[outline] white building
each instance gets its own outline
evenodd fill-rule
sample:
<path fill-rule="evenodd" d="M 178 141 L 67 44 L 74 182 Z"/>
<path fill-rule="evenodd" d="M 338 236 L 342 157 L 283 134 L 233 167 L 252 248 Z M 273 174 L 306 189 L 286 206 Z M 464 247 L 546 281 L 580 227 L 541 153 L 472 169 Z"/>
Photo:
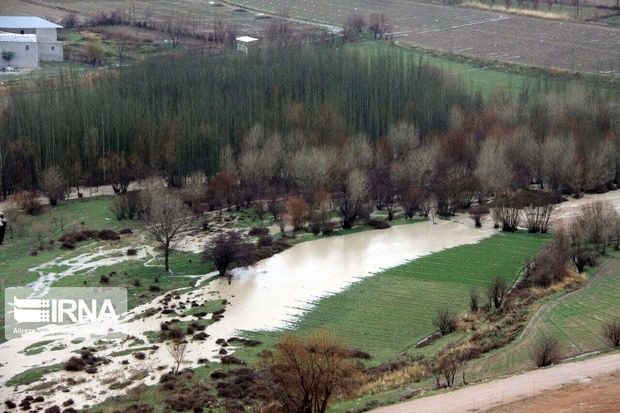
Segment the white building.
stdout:
<path fill-rule="evenodd" d="M 11 66 L 27 68 L 31 68 L 38 67 L 40 61 L 63 61 L 63 49 L 62 42 L 58 41 L 56 30 L 63 27 L 38 17 L 22 16 L 0 16 L 0 53 L 5 52 L 13 52 L 13 57 L 9 63 L 0 55 L 0 66 Z"/>
<path fill-rule="evenodd" d="M 245 53 L 248 53 L 249 49 L 254 45 L 257 45 L 259 39 L 253 37 L 247 36 L 241 36 L 236 38 L 236 49 Z"/>

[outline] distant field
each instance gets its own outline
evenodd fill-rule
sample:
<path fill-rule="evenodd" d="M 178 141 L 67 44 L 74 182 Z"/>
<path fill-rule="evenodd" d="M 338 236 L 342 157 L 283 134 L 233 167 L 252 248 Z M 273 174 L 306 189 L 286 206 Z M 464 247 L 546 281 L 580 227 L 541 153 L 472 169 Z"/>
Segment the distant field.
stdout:
<path fill-rule="evenodd" d="M 0 5 L 0 15 L 28 15 L 32 14 L 55 21 L 58 21 L 69 12 L 76 12 L 78 16 L 82 20 L 102 12 L 108 13 L 114 10 L 120 10 L 128 14 L 132 9 L 138 19 L 148 18 L 157 21 L 161 21 L 179 16 L 184 19 L 191 20 L 198 33 L 205 33 L 211 30 L 216 17 L 221 18 L 223 22 L 234 26 L 240 34 L 258 34 L 266 24 L 267 20 L 258 18 L 254 14 L 242 11 L 236 11 L 235 7 L 222 4 L 212 5 L 207 1 L 195 0 L 182 0 L 160 1 L 138 0 L 134 1 L 124 0 L 108 0 L 104 1 L 88 0 L 3 0 Z"/>
<path fill-rule="evenodd" d="M 356 13 L 367 15 L 374 11 L 384 12 L 393 24 L 395 39 L 403 43 L 420 47 L 445 51 L 484 59 L 592 73 L 613 71 L 620 72 L 620 30 L 614 28 L 527 17 L 476 9 L 410 1 L 346 0 L 335 0 L 328 2 L 317 0 L 235 0 L 234 3 L 272 12 L 286 11 L 293 16 L 341 25 L 349 14 Z"/>
<path fill-rule="evenodd" d="M 438 56 L 412 49 L 405 49 L 404 56 L 413 59 L 421 59 L 423 63 L 440 68 L 450 75 L 461 80 L 468 90 L 473 92 L 480 91 L 486 97 L 497 92 L 510 93 L 516 95 L 525 89 L 532 91 L 547 92 L 551 90 L 563 90 L 567 88 L 577 88 L 583 86 L 584 82 L 580 80 L 572 80 L 544 73 L 537 73 L 519 72 L 505 68 L 488 66 L 469 60 Z M 398 47 L 381 42 L 365 41 L 350 44 L 346 47 L 363 49 L 371 53 L 382 48 Z M 606 85 L 600 87 L 610 91 L 614 90 Z"/>
<path fill-rule="evenodd" d="M 506 374 L 534 367 L 531 358 L 531 349 L 537 338 L 544 334 L 556 337 L 560 342 L 563 359 L 595 351 L 604 350 L 610 347 L 602 336 L 602 323 L 620 316 L 620 258 L 616 255 L 612 260 L 606 263 L 592 274 L 588 283 L 581 289 L 569 294 L 553 297 L 541 307 L 528 323 L 527 327 L 517 340 L 487 357 L 474 361 L 466 368 L 469 375 L 483 377 L 500 373 Z"/>
<path fill-rule="evenodd" d="M 436 330 L 432 323 L 438 309 L 447 307 L 458 313 L 467 311 L 469 291 L 473 288 L 481 291 L 498 276 L 510 283 L 514 282 L 526 259 L 531 258 L 550 237 L 518 233 L 496 235 L 477 244 L 461 246 L 435 253 L 400 266 L 361 280 L 342 293 L 322 298 L 308 304 L 314 305 L 313 309 L 291 324 L 291 329 L 301 333 L 318 329 L 328 329 L 351 346 L 368 352 L 379 361 L 388 359 L 406 351 L 416 354 L 415 344 Z M 266 342 L 276 340 L 277 333 L 246 333 Z"/>

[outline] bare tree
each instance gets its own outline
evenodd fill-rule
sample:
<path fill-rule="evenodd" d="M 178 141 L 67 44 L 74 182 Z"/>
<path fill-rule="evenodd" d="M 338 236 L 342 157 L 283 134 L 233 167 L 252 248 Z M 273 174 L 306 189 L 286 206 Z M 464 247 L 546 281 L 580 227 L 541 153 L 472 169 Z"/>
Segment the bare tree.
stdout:
<path fill-rule="evenodd" d="M 385 14 L 383 13 L 377 13 L 375 12 L 370 15 L 368 28 L 370 33 L 372 33 L 375 39 L 387 38 L 391 32 L 391 26 Z"/>
<path fill-rule="evenodd" d="M 492 209 L 492 216 L 496 223 L 501 224 L 502 231 L 512 232 L 516 231 L 520 222 L 522 205 L 520 197 L 516 194 L 506 191 L 501 191 L 495 196 L 494 205 Z"/>
<path fill-rule="evenodd" d="M 175 367 L 173 373 L 177 374 L 181 365 L 183 362 L 183 358 L 187 348 L 187 343 L 181 340 L 176 340 L 171 343 L 167 344 L 167 349 L 170 354 L 173 358 L 175 362 Z"/>
<path fill-rule="evenodd" d="M 613 347 L 620 347 L 620 319 L 617 319 L 604 323 L 603 328 L 603 334 L 604 338 L 610 342 Z"/>
<path fill-rule="evenodd" d="M 501 306 L 505 297 L 509 290 L 509 287 L 503 279 L 499 277 L 497 277 L 492 284 L 489 285 L 487 289 L 487 296 L 492 305 L 498 310 Z"/>
<path fill-rule="evenodd" d="M 366 22 L 363 16 L 359 13 L 355 13 L 348 16 L 344 24 L 346 28 L 355 33 L 358 38 L 363 34 L 364 27 L 366 26 Z"/>
<path fill-rule="evenodd" d="M 560 359 L 560 346 L 558 341 L 555 337 L 549 336 L 542 336 L 537 341 L 534 347 L 532 356 L 534 362 L 537 367 L 545 367 L 558 362 Z"/>
<path fill-rule="evenodd" d="M 342 227 L 345 229 L 350 229 L 358 217 L 363 213 L 365 206 L 368 188 L 368 181 L 365 173 L 357 169 L 351 171 L 345 184 L 343 190 L 335 200 L 341 213 L 343 218 Z"/>
<path fill-rule="evenodd" d="M 608 202 L 600 201 L 585 204 L 575 219 L 575 222 L 581 236 L 591 242 L 599 253 L 605 254 L 606 249 L 614 223 L 618 218 L 618 213 Z"/>
<path fill-rule="evenodd" d="M 542 163 L 541 167 L 543 180 L 556 192 L 566 189 L 570 189 L 570 184 L 572 180 L 573 166 L 575 162 L 576 144 L 573 136 L 567 137 L 550 137 L 546 138 L 541 148 L 542 154 Z"/>
<path fill-rule="evenodd" d="M 214 264 L 221 277 L 226 276 L 230 285 L 232 279 L 232 275 L 228 270 L 231 265 L 249 266 L 255 263 L 257 259 L 255 247 L 253 244 L 244 242 L 241 232 L 237 231 L 230 231 L 228 232 L 219 234 L 211 240 L 204 250 L 202 260 L 204 262 L 210 261 Z"/>
<path fill-rule="evenodd" d="M 268 386 L 273 392 L 272 398 L 283 405 L 283 411 L 313 413 L 322 413 L 326 411 L 330 399 L 340 392 L 350 391 L 358 382 L 359 375 L 347 351 L 332 337 L 327 333 L 322 331 L 311 335 L 306 339 L 299 339 L 290 334 L 285 334 L 276 346 L 277 351 L 269 368 L 269 377 L 272 381 Z"/>
<path fill-rule="evenodd" d="M 472 313 L 476 313 L 479 311 L 480 307 L 479 305 L 480 301 L 480 296 L 477 290 L 471 289 L 469 295 L 469 304 L 470 310 Z"/>
<path fill-rule="evenodd" d="M 529 233 L 534 233 L 538 232 L 545 233 L 548 231 L 551 217 L 554 211 L 554 207 L 549 198 L 542 194 L 538 194 L 529 197 L 522 202 L 526 205 L 523 209 L 523 220 Z"/>
<path fill-rule="evenodd" d="M 288 45 L 293 43 L 295 35 L 292 25 L 286 16 L 281 17 L 275 17 L 270 20 L 263 32 L 263 37 L 269 42 L 273 44 Z"/>
<path fill-rule="evenodd" d="M 45 169 L 42 175 L 41 181 L 41 185 L 46 197 L 48 198 L 51 205 L 56 205 L 58 201 L 63 199 L 66 197 L 67 189 L 66 183 L 61 171 L 57 166 L 52 166 Z"/>
<path fill-rule="evenodd" d="M 476 227 L 480 227 L 482 226 L 482 222 L 485 216 L 489 215 L 489 209 L 481 205 L 477 205 L 470 208 L 469 213 L 471 218 L 474 222 Z"/>
<path fill-rule="evenodd" d="M 177 195 L 167 190 L 161 190 L 146 194 L 144 200 L 146 201 L 145 210 L 141 217 L 147 231 L 150 232 L 162 249 L 164 254 L 165 264 L 165 270 L 169 272 L 169 258 L 170 254 L 175 248 L 178 239 L 178 235 L 184 225 L 187 223 L 190 212 Z"/>
<path fill-rule="evenodd" d="M 610 139 L 600 141 L 589 149 L 586 153 L 586 171 L 584 181 L 585 190 L 591 190 L 604 189 L 606 185 L 614 180 L 616 173 L 616 150 L 614 142 Z"/>
<path fill-rule="evenodd" d="M 400 122 L 390 127 L 387 137 L 387 141 L 392 152 L 395 160 L 399 161 L 404 161 L 409 154 L 413 153 L 413 150 L 419 146 L 421 142 L 420 141 L 419 131 L 416 125 L 405 122 Z"/>
<path fill-rule="evenodd" d="M 435 318 L 433 321 L 433 325 L 437 328 L 443 336 L 452 332 L 456 329 L 456 315 L 452 311 L 446 308 L 439 309 Z"/>
<path fill-rule="evenodd" d="M 478 156 L 478 163 L 475 171 L 475 175 L 480 182 L 483 189 L 486 194 L 494 194 L 499 190 L 510 186 L 513 178 L 513 172 L 508 155 L 508 144 L 503 140 L 491 138 L 487 138 L 481 145 L 480 152 Z"/>

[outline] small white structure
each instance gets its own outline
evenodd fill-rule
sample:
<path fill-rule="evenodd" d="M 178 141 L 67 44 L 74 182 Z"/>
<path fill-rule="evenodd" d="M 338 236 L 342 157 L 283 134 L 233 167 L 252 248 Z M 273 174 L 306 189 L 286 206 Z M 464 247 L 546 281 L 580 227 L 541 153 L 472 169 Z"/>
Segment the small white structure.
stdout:
<path fill-rule="evenodd" d="M 63 43 L 57 40 L 57 34 L 56 30 L 63 27 L 38 17 L 22 16 L 0 16 L 0 53 L 4 52 L 11 53 L 13 58 L 8 62 L 0 57 L 0 66 L 11 66 L 27 68 L 31 68 L 38 67 L 40 61 L 63 61 Z"/>
<path fill-rule="evenodd" d="M 241 52 L 248 53 L 251 47 L 258 44 L 258 38 L 256 38 L 248 36 L 241 36 L 236 38 L 236 49 Z"/>

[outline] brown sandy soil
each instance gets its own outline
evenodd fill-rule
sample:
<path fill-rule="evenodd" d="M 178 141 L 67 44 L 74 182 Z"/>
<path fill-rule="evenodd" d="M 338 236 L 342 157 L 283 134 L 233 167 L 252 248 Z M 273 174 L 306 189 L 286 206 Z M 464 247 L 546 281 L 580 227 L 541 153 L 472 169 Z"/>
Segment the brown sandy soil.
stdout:
<path fill-rule="evenodd" d="M 577 362 L 567 363 L 544 369 L 539 369 L 510 377 L 472 386 L 449 392 L 421 398 L 407 402 L 372 410 L 377 412 L 398 413 L 422 412 L 429 413 L 449 413 L 479 411 L 485 411 L 492 408 L 559 389 L 563 386 L 578 383 L 588 383 L 592 377 L 598 377 L 608 375 L 620 371 L 620 353 L 613 354 Z M 549 410 L 542 408 L 536 412 L 562 411 L 558 409 Z M 619 411 L 617 409 L 600 411 Z"/>
<path fill-rule="evenodd" d="M 559 390 L 503 406 L 489 411 L 496 413 L 527 413 L 550 412 L 577 413 L 585 412 L 594 413 L 611 413 L 620 411 L 620 371 L 607 376 L 600 377 L 581 383 L 568 385 Z"/>

